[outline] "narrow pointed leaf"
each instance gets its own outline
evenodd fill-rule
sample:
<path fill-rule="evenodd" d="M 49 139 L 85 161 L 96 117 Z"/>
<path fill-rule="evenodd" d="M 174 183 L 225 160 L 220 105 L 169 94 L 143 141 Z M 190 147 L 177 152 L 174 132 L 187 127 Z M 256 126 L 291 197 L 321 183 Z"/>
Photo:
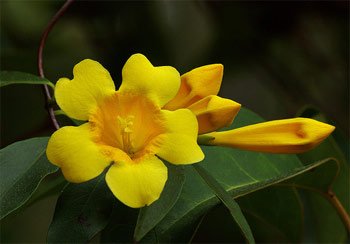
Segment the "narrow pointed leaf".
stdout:
<path fill-rule="evenodd" d="M 52 87 L 54 87 L 54 85 L 48 80 L 32 74 L 16 71 L 1 71 L 0 74 L 0 87 L 17 84 L 23 84 L 44 85 L 48 85 Z"/>
<path fill-rule="evenodd" d="M 46 136 L 41 138 L 34 138 L 14 143 L 0 150 L 0 217 L 1 219 L 24 204 L 31 196 L 33 194 L 44 177 L 58 170 L 58 168 L 47 161 L 45 152 L 48 139 Z"/>
<path fill-rule="evenodd" d="M 138 241 L 140 240 L 161 221 L 174 205 L 179 197 L 185 180 L 183 169 L 182 167 L 169 164 L 167 164 L 168 168 L 168 179 L 164 189 L 159 199 L 155 202 L 149 206 L 141 208 L 139 213 L 134 235 L 135 240 Z"/>
<path fill-rule="evenodd" d="M 246 240 L 250 243 L 255 243 L 255 241 L 251 230 L 250 227 L 239 206 L 237 203 L 229 193 L 225 191 L 225 190 L 203 167 L 197 164 L 198 165 L 194 165 L 194 168 L 203 179 L 209 187 L 213 190 L 215 194 L 227 208 L 230 211 L 231 215 L 239 227 Z"/>

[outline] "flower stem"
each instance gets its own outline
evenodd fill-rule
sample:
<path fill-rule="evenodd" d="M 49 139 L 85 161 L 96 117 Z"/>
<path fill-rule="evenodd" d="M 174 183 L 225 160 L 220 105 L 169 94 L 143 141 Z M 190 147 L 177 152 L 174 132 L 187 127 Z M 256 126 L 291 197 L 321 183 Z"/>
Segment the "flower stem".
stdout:
<path fill-rule="evenodd" d="M 49 83 L 47 85 L 51 87 L 53 91 L 55 89 L 55 85 L 51 82 L 47 82 Z"/>
<path fill-rule="evenodd" d="M 55 24 L 59 19 L 65 12 L 70 5 L 74 0 L 67 0 L 64 4 L 53 17 L 48 24 L 41 38 L 41 39 L 38 51 L 38 68 L 39 76 L 43 78 L 45 77 L 43 67 L 43 51 L 49 32 L 51 31 Z M 60 127 L 56 119 L 53 108 L 48 106 L 48 111 L 53 125 L 56 130 L 60 128 Z M 52 96 L 49 89 L 48 85 L 44 85 L 44 92 L 47 105 L 52 100 Z"/>
<path fill-rule="evenodd" d="M 60 115 L 67 115 L 61 110 L 55 110 L 54 112 L 55 116 Z"/>
<path fill-rule="evenodd" d="M 210 141 L 214 140 L 215 138 L 216 137 L 209 136 L 205 134 L 201 135 L 200 134 L 197 138 L 197 143 L 200 145 L 208 145 L 208 146 L 210 145 Z"/>
<path fill-rule="evenodd" d="M 350 218 L 347 212 L 344 207 L 335 194 L 330 188 L 326 194 L 327 198 L 336 210 L 338 214 L 343 222 L 349 234 L 350 232 Z"/>

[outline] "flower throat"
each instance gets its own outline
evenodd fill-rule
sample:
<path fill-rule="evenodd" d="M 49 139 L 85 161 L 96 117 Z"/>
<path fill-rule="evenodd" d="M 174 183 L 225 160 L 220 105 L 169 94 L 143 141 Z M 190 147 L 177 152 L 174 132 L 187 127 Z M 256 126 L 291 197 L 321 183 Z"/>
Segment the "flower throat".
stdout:
<path fill-rule="evenodd" d="M 122 148 L 131 158 L 135 153 L 134 144 L 132 140 L 131 139 L 131 133 L 133 132 L 132 128 L 134 124 L 134 122 L 135 116 L 131 115 L 129 115 L 126 117 L 117 116 L 118 122 L 120 128 L 120 132 L 122 139 L 121 144 L 122 142 Z"/>

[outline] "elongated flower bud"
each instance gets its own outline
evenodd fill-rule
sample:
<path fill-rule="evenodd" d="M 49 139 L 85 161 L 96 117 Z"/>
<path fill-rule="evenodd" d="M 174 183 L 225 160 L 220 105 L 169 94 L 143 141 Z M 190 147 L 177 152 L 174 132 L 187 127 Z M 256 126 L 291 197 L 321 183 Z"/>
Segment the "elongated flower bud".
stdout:
<path fill-rule="evenodd" d="M 334 126 L 311 119 L 305 118 L 294 118 L 292 119 L 276 120 L 243 127 L 228 131 L 208 133 L 204 135 L 214 138 L 206 143 L 208 144 L 231 147 L 254 151 L 274 153 L 301 153 L 309 150 L 315 147 L 330 135 L 335 128 Z"/>

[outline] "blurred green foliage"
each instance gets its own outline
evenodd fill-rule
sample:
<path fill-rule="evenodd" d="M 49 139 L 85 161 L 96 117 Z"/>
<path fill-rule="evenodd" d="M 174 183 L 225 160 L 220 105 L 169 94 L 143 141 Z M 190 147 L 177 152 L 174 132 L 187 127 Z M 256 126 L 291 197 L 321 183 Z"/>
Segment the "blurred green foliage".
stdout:
<path fill-rule="evenodd" d="M 224 77 L 220 95 L 235 100 L 269 120 L 294 116 L 298 109 L 306 104 L 313 104 L 326 114 L 337 127 L 348 135 L 349 126 L 349 1 L 300 1 L 295 2 L 281 1 L 264 2 L 244 1 L 75 1 L 50 34 L 44 52 L 44 66 L 46 77 L 53 82 L 63 76 L 72 77 L 72 69 L 75 64 L 85 58 L 95 59 L 104 65 L 110 72 L 116 84 L 120 84 L 122 67 L 127 58 L 133 53 L 140 52 L 144 54 L 156 65 L 174 65 L 182 74 L 201 65 L 213 63 L 222 63 L 225 67 Z M 1 0 L 0 5 L 1 16 L 0 31 L 1 70 L 14 70 L 37 74 L 36 58 L 40 37 L 49 20 L 64 2 L 62 1 L 21 1 Z M 36 136 L 49 135 L 53 130 L 45 109 L 45 101 L 40 87 L 19 85 L 0 88 L 1 110 L 0 130 L 1 148 L 15 141 Z M 6 220 L 7 241 L 41 241 L 45 239 L 46 232 L 52 213 L 52 205 L 40 203 L 25 210 L 21 216 Z M 30 212 L 42 213 L 39 218 Z M 29 232 L 26 226 L 33 222 Z M 26 223 L 21 222 L 23 218 L 28 219 Z M 53 202 L 51 198 L 44 201 Z"/>

